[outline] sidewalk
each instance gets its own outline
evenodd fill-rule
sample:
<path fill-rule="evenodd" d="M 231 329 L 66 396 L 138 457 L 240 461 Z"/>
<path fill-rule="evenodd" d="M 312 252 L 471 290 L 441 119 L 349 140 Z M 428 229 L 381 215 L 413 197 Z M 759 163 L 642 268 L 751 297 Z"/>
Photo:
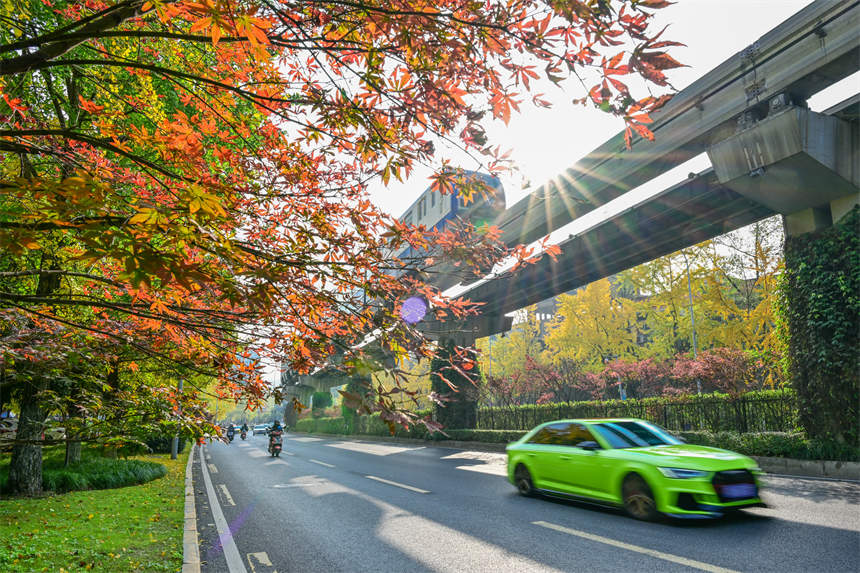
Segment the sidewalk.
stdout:
<path fill-rule="evenodd" d="M 804 460 L 787 458 L 756 456 L 748 456 L 757 461 L 762 470 L 770 474 L 795 477 L 801 477 L 850 481 L 860 481 L 860 462 L 821 460 Z M 409 443 L 432 447 L 436 447 L 478 451 L 499 452 L 504 452 L 507 444 L 448 440 L 437 441 L 385 436 L 367 435 L 304 434 L 324 438 L 371 441 Z M 291 433 L 304 433 L 291 430 Z"/>

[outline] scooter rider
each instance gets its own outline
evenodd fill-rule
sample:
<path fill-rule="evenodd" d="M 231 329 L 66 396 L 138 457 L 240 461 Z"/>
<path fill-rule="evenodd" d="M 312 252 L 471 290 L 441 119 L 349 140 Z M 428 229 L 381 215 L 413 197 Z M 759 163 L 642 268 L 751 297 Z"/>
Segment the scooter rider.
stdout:
<path fill-rule="evenodd" d="M 280 451 L 281 443 L 281 438 L 283 429 L 278 420 L 275 420 L 272 425 L 269 431 L 269 444 L 268 451 L 274 455 L 279 455 Z M 273 447 L 277 444 L 277 452 L 273 451 Z"/>
<path fill-rule="evenodd" d="M 232 423 L 228 425 L 227 432 L 227 437 L 229 442 L 232 442 L 235 434 L 235 428 L 233 424 Z"/>

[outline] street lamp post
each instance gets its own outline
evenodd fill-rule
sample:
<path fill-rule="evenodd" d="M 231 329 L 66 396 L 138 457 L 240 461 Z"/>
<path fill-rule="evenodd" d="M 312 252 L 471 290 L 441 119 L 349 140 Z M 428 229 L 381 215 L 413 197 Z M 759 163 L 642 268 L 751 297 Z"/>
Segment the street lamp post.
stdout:
<path fill-rule="evenodd" d="M 176 433 L 172 441 L 171 450 L 171 459 L 177 459 L 178 453 L 179 431 L 178 427 Z M 183 389 L 183 381 L 180 377 L 178 384 L 178 394 L 182 395 Z M 181 400 L 179 403 L 179 413 L 181 418 Z M 181 420 L 180 425 L 181 427 Z"/>
<path fill-rule="evenodd" d="M 692 343 L 694 358 L 695 361 L 697 358 L 697 342 L 692 294 L 691 287 L 691 280 L 689 262 L 686 253 L 683 253 L 686 266 L 686 271 L 688 282 L 688 294 L 692 333 Z M 701 395 L 701 382 L 697 377 L 696 381 L 697 387 L 697 393 Z"/>

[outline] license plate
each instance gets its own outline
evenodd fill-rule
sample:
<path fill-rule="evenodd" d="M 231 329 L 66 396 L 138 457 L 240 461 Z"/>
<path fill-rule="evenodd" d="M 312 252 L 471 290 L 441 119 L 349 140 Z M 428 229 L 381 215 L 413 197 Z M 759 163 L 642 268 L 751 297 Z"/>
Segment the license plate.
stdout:
<path fill-rule="evenodd" d="M 757 493 L 757 487 L 753 484 L 727 484 L 722 486 L 722 496 L 725 498 L 739 499 L 756 497 Z"/>

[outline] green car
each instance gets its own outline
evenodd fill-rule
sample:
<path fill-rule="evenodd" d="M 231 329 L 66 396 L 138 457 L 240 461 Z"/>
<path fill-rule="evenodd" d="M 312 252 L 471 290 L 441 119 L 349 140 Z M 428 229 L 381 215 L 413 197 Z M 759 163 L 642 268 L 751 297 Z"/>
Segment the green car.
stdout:
<path fill-rule="evenodd" d="M 507 447 L 509 481 L 525 496 L 541 494 L 577 499 L 624 508 L 633 518 L 652 521 L 662 515 L 685 518 L 719 517 L 729 510 L 764 505 L 759 496 L 761 470 L 751 458 L 726 450 L 688 444 L 656 425 L 640 419 L 586 419 L 553 421 L 538 426 Z"/>

